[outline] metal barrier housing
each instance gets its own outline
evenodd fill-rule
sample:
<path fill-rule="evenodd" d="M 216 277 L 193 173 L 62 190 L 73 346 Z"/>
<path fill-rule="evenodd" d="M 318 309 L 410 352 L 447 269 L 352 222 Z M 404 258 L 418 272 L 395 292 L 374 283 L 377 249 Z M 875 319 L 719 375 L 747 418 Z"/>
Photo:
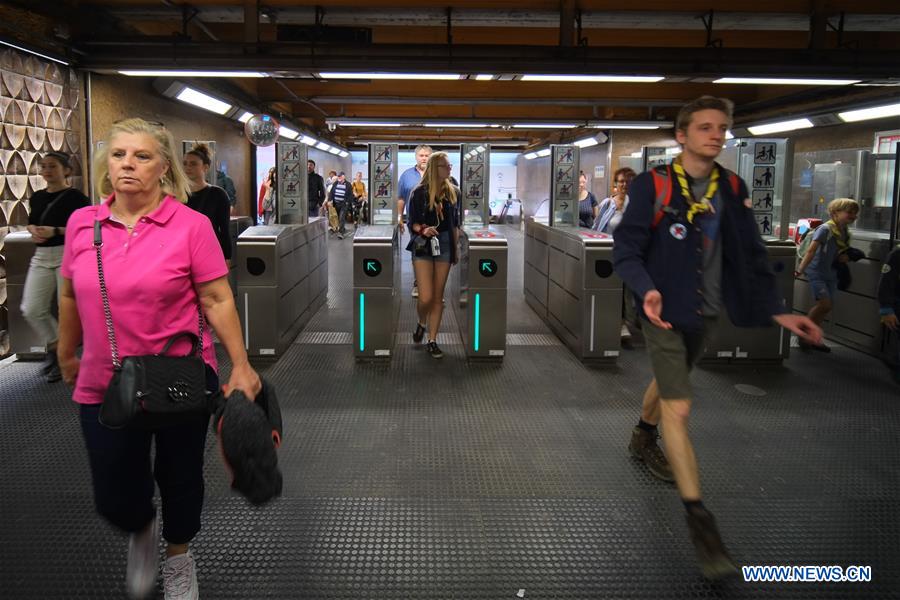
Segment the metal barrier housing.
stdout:
<path fill-rule="evenodd" d="M 237 246 L 237 305 L 248 355 L 273 357 L 282 354 L 303 327 L 327 299 L 328 281 L 328 262 L 326 224 L 323 219 L 316 219 L 307 224 L 256 226 L 250 227 L 239 236 Z"/>
<path fill-rule="evenodd" d="M 398 324 L 400 307 L 401 271 L 398 228 L 390 225 L 371 225 L 359 227 L 354 236 L 353 249 L 353 341 L 354 355 L 357 361 L 389 361 L 393 352 L 395 336 Z"/>
<path fill-rule="evenodd" d="M 456 318 L 467 357 L 470 361 L 501 361 L 506 352 L 508 264 L 508 245 L 505 235 L 497 227 L 463 227 L 460 236 L 460 257 L 456 276 L 451 275 L 451 295 Z"/>

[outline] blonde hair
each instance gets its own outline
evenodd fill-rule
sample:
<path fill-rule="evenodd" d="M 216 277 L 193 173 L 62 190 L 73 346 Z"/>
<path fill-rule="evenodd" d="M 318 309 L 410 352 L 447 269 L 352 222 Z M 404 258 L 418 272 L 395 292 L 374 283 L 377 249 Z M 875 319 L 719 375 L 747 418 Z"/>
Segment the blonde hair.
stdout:
<path fill-rule="evenodd" d="M 857 201 L 849 198 L 839 198 L 833 200 L 828 204 L 827 208 L 829 215 L 833 217 L 838 212 L 846 211 L 852 213 L 859 213 L 860 207 Z"/>
<path fill-rule="evenodd" d="M 449 165 L 449 155 L 445 152 L 435 152 L 430 155 L 427 163 L 426 168 L 418 187 L 424 187 L 428 194 L 429 203 L 428 201 L 429 210 L 436 211 L 438 204 L 441 199 L 447 199 L 453 206 L 457 201 L 456 188 L 450 183 L 449 178 L 441 180 L 436 167 L 436 161 L 443 158 Z"/>
<path fill-rule="evenodd" d="M 101 195 L 105 197 L 113 193 L 114 189 L 109 178 L 108 153 L 111 142 L 118 134 L 145 134 L 153 138 L 158 143 L 158 150 L 163 159 L 168 162 L 168 169 L 163 175 L 160 182 L 161 191 L 168 195 L 172 195 L 182 203 L 186 203 L 189 193 L 189 183 L 180 161 L 175 160 L 175 143 L 171 134 L 162 124 L 152 123 L 140 118 L 130 118 L 115 122 L 112 126 L 104 144 L 97 154 L 94 160 L 94 185 Z"/>

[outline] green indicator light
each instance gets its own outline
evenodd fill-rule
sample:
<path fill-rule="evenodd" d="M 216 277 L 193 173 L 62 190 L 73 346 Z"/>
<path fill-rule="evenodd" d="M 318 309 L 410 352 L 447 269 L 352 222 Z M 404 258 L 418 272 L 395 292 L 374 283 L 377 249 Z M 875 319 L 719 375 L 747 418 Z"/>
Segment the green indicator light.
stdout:
<path fill-rule="evenodd" d="M 360 293 L 359 300 L 359 311 L 360 315 L 359 317 L 360 329 L 359 333 L 360 343 L 360 352 L 363 352 L 365 349 L 365 300 L 364 293 Z"/>
<path fill-rule="evenodd" d="M 480 294 L 476 292 L 475 297 L 475 306 L 474 347 L 474 351 L 478 353 L 480 346 Z"/>

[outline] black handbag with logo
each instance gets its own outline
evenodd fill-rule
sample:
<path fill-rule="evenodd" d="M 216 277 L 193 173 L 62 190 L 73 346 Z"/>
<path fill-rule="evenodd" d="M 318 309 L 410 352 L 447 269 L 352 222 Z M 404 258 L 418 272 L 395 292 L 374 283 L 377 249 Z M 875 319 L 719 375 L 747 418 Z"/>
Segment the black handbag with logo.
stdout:
<path fill-rule="evenodd" d="M 209 413 L 209 400 L 206 388 L 206 367 L 202 358 L 203 320 L 202 313 L 198 305 L 199 336 L 192 333 L 179 333 L 170 338 L 160 354 L 123 357 L 120 361 L 113 325 L 109 299 L 103 270 L 101 253 L 102 241 L 100 220 L 94 223 L 94 245 L 96 252 L 99 279 L 108 337 L 112 354 L 113 374 L 99 414 L 99 422 L 108 428 L 119 429 L 143 420 L 147 424 L 164 424 L 180 415 Z M 193 342 L 191 354 L 184 356 L 165 356 L 175 341 L 182 337 L 188 337 Z"/>

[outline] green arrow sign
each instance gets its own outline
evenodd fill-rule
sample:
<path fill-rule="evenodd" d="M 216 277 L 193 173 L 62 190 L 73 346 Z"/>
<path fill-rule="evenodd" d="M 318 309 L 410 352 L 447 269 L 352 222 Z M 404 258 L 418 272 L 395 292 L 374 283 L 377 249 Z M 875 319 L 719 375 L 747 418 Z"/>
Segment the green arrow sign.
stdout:
<path fill-rule="evenodd" d="M 489 277 L 493 277 L 496 273 L 498 269 L 497 263 L 491 259 L 479 259 L 479 271 L 482 276 Z"/>
<path fill-rule="evenodd" d="M 382 266 L 379 260 L 375 259 L 365 258 L 363 261 L 363 268 L 364 272 L 367 276 L 374 277 L 378 276 L 382 270 Z"/>

